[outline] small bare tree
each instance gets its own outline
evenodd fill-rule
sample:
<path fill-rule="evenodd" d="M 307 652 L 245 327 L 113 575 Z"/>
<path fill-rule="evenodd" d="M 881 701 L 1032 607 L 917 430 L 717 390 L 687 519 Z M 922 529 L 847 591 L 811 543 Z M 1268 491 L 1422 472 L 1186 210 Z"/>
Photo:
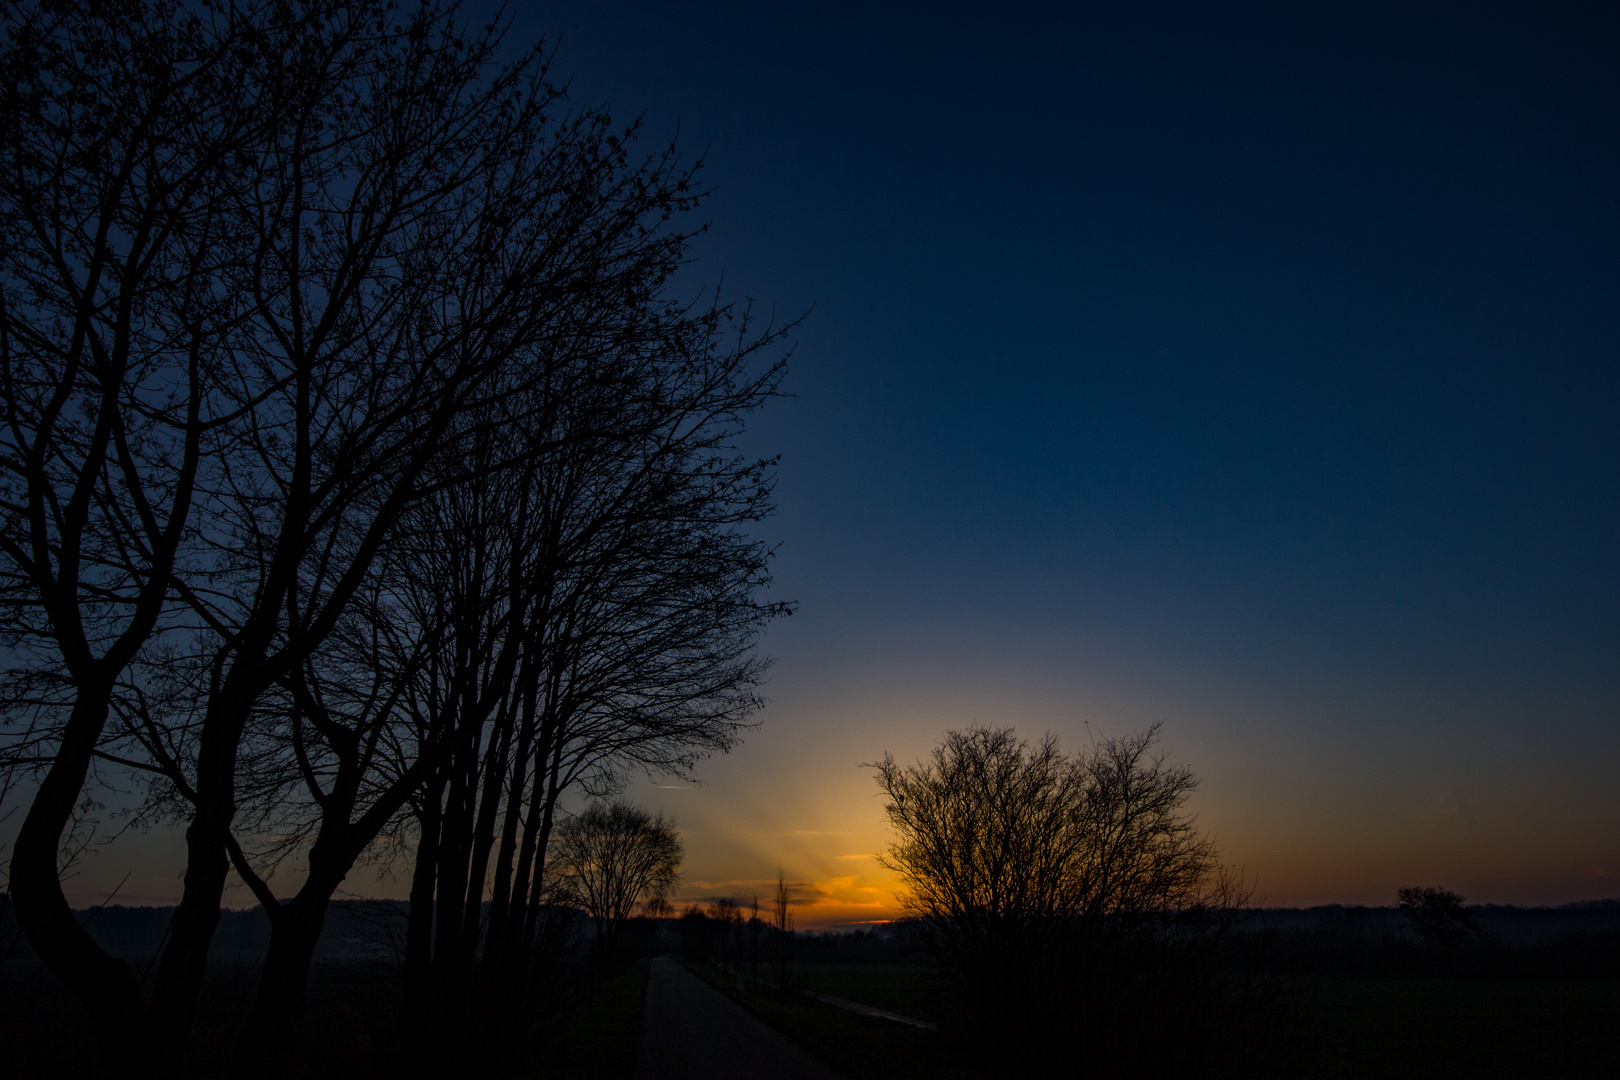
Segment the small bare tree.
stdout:
<path fill-rule="evenodd" d="M 684 851 L 673 821 L 660 814 L 654 815 L 621 799 L 607 803 L 594 802 L 558 828 L 555 866 L 569 884 L 573 897 L 583 906 L 595 924 L 598 954 L 608 955 L 621 925 L 640 900 L 665 897 L 678 879 Z"/>
<path fill-rule="evenodd" d="M 743 920 L 740 906 L 733 898 L 720 898 L 709 906 L 707 913 L 713 932 L 714 953 L 709 959 L 722 970 L 741 970 L 741 940 Z"/>
<path fill-rule="evenodd" d="M 788 986 L 788 972 L 794 928 L 794 916 L 791 909 L 791 896 L 782 871 L 779 867 L 779 876 L 771 913 L 774 951 L 773 957 L 779 991 L 786 993 Z"/>
<path fill-rule="evenodd" d="M 753 983 L 757 986 L 759 977 L 760 957 L 760 940 L 763 923 L 760 916 L 759 896 L 756 891 L 752 897 L 748 923 L 749 939 L 750 973 Z"/>

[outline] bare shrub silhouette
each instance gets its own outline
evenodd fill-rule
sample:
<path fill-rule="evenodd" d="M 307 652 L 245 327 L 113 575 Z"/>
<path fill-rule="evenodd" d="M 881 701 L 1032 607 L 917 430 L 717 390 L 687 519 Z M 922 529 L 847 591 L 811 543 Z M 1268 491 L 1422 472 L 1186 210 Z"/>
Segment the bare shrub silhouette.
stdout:
<path fill-rule="evenodd" d="M 1011 729 L 982 727 L 949 732 L 927 760 L 905 767 L 888 754 L 874 766 L 896 837 L 882 861 L 905 882 L 906 934 L 935 960 L 955 988 L 958 1021 L 945 1029 L 988 1069 L 1016 1075 L 1072 1064 L 1070 1032 L 1086 1047 L 1087 1068 L 1102 1074 L 1170 1068 L 1195 1071 L 1216 1058 L 1231 1061 L 1236 1044 L 1255 1032 L 1253 1004 L 1239 1001 L 1255 988 L 1218 975 L 1214 969 L 1221 941 L 1242 917 L 1250 895 L 1241 878 L 1218 867 L 1214 844 L 1200 833 L 1185 804 L 1198 782 L 1188 767 L 1170 764 L 1157 746 L 1159 725 L 1067 755 L 1051 734 L 1031 745 Z"/>
<path fill-rule="evenodd" d="M 561 825 L 556 840 L 555 868 L 565 884 L 567 894 L 582 906 L 595 924 L 597 950 L 602 956 L 610 953 L 619 930 L 639 901 L 662 909 L 669 891 L 678 880 L 684 849 L 672 821 L 619 799 L 608 803 L 594 802 Z"/>
<path fill-rule="evenodd" d="M 887 756 L 877 764 L 878 782 L 888 800 L 885 811 L 898 836 L 882 863 L 900 875 L 908 890 L 901 901 L 930 952 L 942 965 L 994 998 L 1003 998 L 1034 970 L 1055 962 L 1069 963 L 1075 941 L 1126 932 L 1195 903 L 1215 864 L 1213 845 L 1199 836 L 1183 805 L 1196 783 L 1189 769 L 1164 765 L 1163 756 L 1150 753 L 1158 730 L 1128 739 L 1107 741 L 1089 753 L 1067 756 L 1050 734 L 1033 747 L 1009 729 L 976 728 L 948 734 L 929 762 L 906 767 Z"/>

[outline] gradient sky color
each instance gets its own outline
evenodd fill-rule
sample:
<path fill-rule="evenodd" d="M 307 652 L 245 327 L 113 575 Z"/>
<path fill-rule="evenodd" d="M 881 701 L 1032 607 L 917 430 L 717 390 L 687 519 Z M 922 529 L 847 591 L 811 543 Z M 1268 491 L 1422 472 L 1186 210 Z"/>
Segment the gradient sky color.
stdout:
<path fill-rule="evenodd" d="M 1620 18 L 1613 5 L 1132 4 L 1080 7 L 599 3 L 516 6 L 515 40 L 549 37 L 576 99 L 644 117 L 648 147 L 677 134 L 716 187 L 689 287 L 715 282 L 805 321 L 788 390 L 750 429 L 749 450 L 781 455 L 775 594 L 801 605 L 765 642 L 777 660 L 762 726 L 737 752 L 705 764 L 701 787 L 638 780 L 632 797 L 675 814 L 688 838 L 687 899 L 767 893 L 780 867 L 800 891 L 803 926 L 861 923 L 893 911 L 893 882 L 871 859 L 887 840 L 868 760 L 923 756 L 945 730 L 984 721 L 1074 744 L 1165 721 L 1165 747 L 1204 778 L 1193 807 L 1269 904 L 1392 903 L 1397 885 L 1439 883 L 1480 902 L 1551 903 L 1620 895 Z M 404 892 L 358 871 L 348 889 Z M 165 893 L 155 854 L 143 897 Z"/>
<path fill-rule="evenodd" d="M 697 272 L 793 313 L 812 305 L 785 402 L 756 425 L 756 448 L 781 453 L 778 592 L 801 607 L 767 642 L 778 661 L 762 729 L 691 792 L 647 785 L 635 794 L 676 814 L 690 836 L 689 896 L 765 891 L 779 863 L 830 920 L 882 917 L 893 885 L 868 857 L 887 841 L 867 760 L 924 755 L 944 730 L 980 721 L 1057 732 L 1071 744 L 1165 720 L 1166 747 L 1201 773 L 1200 818 L 1273 903 L 1391 902 L 1399 884 L 1440 882 L 1480 901 L 1541 903 L 1620 895 L 1620 43 L 1614 8 L 1534 5 L 1120 5 L 1080 8 L 604 4 L 524 13 L 519 25 L 555 34 L 577 98 L 646 113 L 647 132 L 707 150 L 713 228 Z"/>

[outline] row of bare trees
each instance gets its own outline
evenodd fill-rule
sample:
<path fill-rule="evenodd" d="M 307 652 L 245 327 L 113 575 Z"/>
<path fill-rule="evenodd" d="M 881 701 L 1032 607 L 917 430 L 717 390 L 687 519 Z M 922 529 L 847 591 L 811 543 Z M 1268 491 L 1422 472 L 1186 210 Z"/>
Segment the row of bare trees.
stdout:
<path fill-rule="evenodd" d="M 184 1052 L 231 868 L 270 913 L 272 940 L 235 1063 L 242 1074 L 279 1073 L 295 1045 L 311 958 L 332 896 L 358 862 L 390 844 L 412 862 L 405 994 L 427 1063 L 466 1042 L 474 1016 L 503 1031 L 529 977 L 527 962 L 546 903 L 545 855 L 565 792 L 611 790 L 628 768 L 679 772 L 733 742 L 755 708 L 763 662 L 750 650 L 761 626 L 785 608 L 761 601 L 769 553 L 744 530 L 770 511 L 770 466 L 733 450 L 744 419 L 777 392 L 784 333 L 722 303 L 678 304 L 668 296 L 701 191 L 673 148 L 645 156 L 604 111 L 569 106 L 538 46 L 501 65 L 502 28 L 470 26 L 452 5 L 398 11 L 378 0 L 123 0 L 89 7 L 40 1 L 6 6 L 0 50 L 0 408 L 0 544 L 8 775 L 28 774 L 34 792 L 15 842 L 9 883 L 19 922 L 43 961 L 87 1006 L 109 1068 L 165 1073 Z M 185 828 L 184 890 L 150 989 L 79 926 L 61 885 L 60 853 L 99 783 L 138 776 L 151 813 Z M 290 898 L 274 891 L 275 871 L 295 866 L 301 883 Z"/>
<path fill-rule="evenodd" d="M 786 992 L 795 936 L 795 921 L 790 890 L 784 876 L 779 872 L 778 884 L 765 915 L 761 916 L 759 895 L 755 894 L 747 908 L 730 898 L 721 898 L 704 908 L 696 904 L 687 907 L 680 918 L 682 949 L 689 960 L 711 964 L 739 973 L 739 990 L 744 969 L 755 984 L 759 983 L 762 964 L 768 967 L 777 989 Z"/>

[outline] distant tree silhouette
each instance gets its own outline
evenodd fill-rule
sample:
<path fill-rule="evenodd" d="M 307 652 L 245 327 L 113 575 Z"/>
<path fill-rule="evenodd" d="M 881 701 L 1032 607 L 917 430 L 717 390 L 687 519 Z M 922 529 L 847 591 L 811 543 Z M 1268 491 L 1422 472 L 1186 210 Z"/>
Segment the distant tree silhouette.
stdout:
<path fill-rule="evenodd" d="M 707 912 L 714 935 L 715 949 L 712 961 L 722 969 L 740 971 L 742 953 L 744 921 L 740 905 L 732 898 L 721 898 L 711 904 Z"/>
<path fill-rule="evenodd" d="M 760 940 L 764 925 L 760 915 L 759 897 L 756 891 L 752 897 L 747 925 L 749 942 L 748 950 L 751 981 L 757 986 L 760 970 Z"/>
<path fill-rule="evenodd" d="M 1424 942 L 1440 950 L 1449 969 L 1454 967 L 1457 948 L 1477 936 L 1480 931 L 1478 922 L 1465 906 L 1465 898 L 1459 894 L 1443 888 L 1430 885 L 1398 888 L 1398 907 L 1408 923 Z"/>
<path fill-rule="evenodd" d="M 711 921 L 700 905 L 694 903 L 689 905 L 682 911 L 679 921 L 680 945 L 682 954 L 687 960 L 695 962 L 709 962 L 712 958 Z"/>
<path fill-rule="evenodd" d="M 780 868 L 778 882 L 772 901 L 771 918 L 773 961 L 778 989 L 785 993 L 788 989 L 788 974 L 794 940 L 794 928 L 795 920 L 791 904 L 791 895 Z"/>
<path fill-rule="evenodd" d="M 662 900 L 678 879 L 684 850 L 673 823 L 661 814 L 655 815 L 622 800 L 591 803 L 577 815 L 564 821 L 558 831 L 554 866 L 572 897 L 578 901 L 594 921 L 598 954 L 607 956 L 625 919 L 641 900 Z"/>

